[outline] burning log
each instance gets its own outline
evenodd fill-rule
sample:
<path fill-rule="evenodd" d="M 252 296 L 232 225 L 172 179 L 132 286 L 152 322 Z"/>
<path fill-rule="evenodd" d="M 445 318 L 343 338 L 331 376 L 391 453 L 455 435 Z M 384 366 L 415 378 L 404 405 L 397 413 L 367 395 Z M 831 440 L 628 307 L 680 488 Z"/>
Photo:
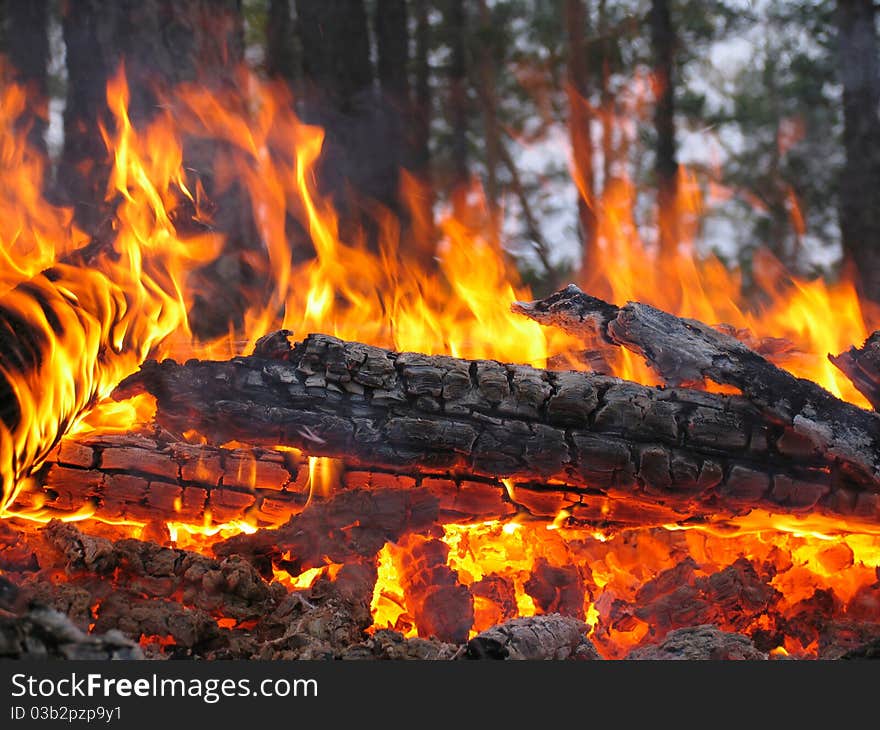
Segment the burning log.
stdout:
<path fill-rule="evenodd" d="M 290 515 L 301 511 L 308 498 L 308 470 L 293 453 L 275 450 L 213 447 L 169 439 L 158 430 L 139 433 L 109 434 L 64 438 L 35 476 L 39 489 L 22 490 L 11 511 L 26 513 L 42 508 L 58 515 L 87 511 L 105 520 L 122 520 L 159 525 L 171 522 L 201 525 L 208 519 L 220 524 L 237 520 L 249 520 L 256 524 L 282 524 Z"/>
<path fill-rule="evenodd" d="M 639 500 L 693 516 L 717 513 L 719 504 L 729 513 L 757 507 L 875 517 L 880 509 L 880 481 L 874 461 L 879 458 L 880 418 L 840 402 L 814 385 L 790 393 L 791 402 L 767 393 L 764 401 L 681 388 L 654 388 L 591 373 L 550 371 L 489 361 L 395 352 L 322 335 L 311 335 L 291 348 L 274 337 L 253 355 L 228 361 L 148 362 L 116 390 L 119 398 L 146 391 L 157 397 L 157 423 L 174 434 L 195 428 L 214 444 L 235 440 L 264 447 L 279 444 L 300 448 L 313 455 L 341 458 L 362 468 L 414 474 L 434 471 L 545 484 L 545 488 L 586 497 L 607 496 Z M 778 385 L 801 382 L 779 370 Z M 821 391 L 805 402 L 798 393 Z M 751 392 L 766 393 L 738 378 Z"/>
<path fill-rule="evenodd" d="M 829 354 L 829 360 L 848 377 L 853 384 L 869 401 L 875 410 L 880 410 L 880 330 L 870 335 L 861 348 L 854 347 L 836 356 Z"/>
<path fill-rule="evenodd" d="M 103 520 L 141 523 L 158 543 L 168 540 L 167 523 L 192 526 L 244 522 L 260 527 L 280 525 L 303 510 L 312 495 L 319 503 L 321 487 L 311 485 L 309 467 L 304 458 L 289 450 L 196 445 L 178 440 L 158 428 L 141 433 L 105 434 L 64 438 L 35 476 L 33 488 L 22 490 L 11 508 L 12 513 L 52 515 L 90 514 Z M 560 485 L 548 485 L 538 482 L 518 482 L 514 502 L 502 480 L 412 468 L 405 472 L 370 469 L 341 461 L 335 462 L 332 489 L 426 488 L 438 501 L 440 522 L 462 522 L 508 519 L 517 513 L 520 520 L 550 521 L 565 511 L 574 521 L 597 525 L 609 530 L 667 524 L 689 518 L 689 514 L 636 497 L 616 499 Z M 0 549 L 0 569 L 4 560 Z"/>
<path fill-rule="evenodd" d="M 765 414 L 769 424 L 785 430 L 776 445 L 783 453 L 801 452 L 806 459 L 817 453 L 823 454 L 828 466 L 842 477 L 875 492 L 880 474 L 880 417 L 836 398 L 816 383 L 796 377 L 774 365 L 738 340 L 699 321 L 677 317 L 645 304 L 633 302 L 619 308 L 588 295 L 572 285 L 545 299 L 527 303 L 514 303 L 513 309 L 545 325 L 557 326 L 575 335 L 590 338 L 597 334 L 607 342 L 624 347 L 643 357 L 671 386 L 699 382 L 706 378 L 720 384 L 736 386 L 748 400 Z"/>

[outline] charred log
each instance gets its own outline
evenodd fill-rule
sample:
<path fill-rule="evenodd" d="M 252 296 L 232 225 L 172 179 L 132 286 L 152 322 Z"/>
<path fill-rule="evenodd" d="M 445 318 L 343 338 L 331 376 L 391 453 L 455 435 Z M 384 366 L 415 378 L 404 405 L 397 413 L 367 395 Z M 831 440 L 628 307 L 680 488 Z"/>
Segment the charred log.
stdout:
<path fill-rule="evenodd" d="M 467 643 L 467 659 L 554 660 L 565 659 L 588 660 L 602 659 L 596 649 L 586 637 L 589 627 L 582 621 L 557 614 L 547 614 L 531 617 L 514 619 L 482 632 Z"/>
<path fill-rule="evenodd" d="M 0 658 L 13 659 L 131 660 L 144 658 L 141 648 L 118 631 L 109 631 L 105 634 L 87 634 L 77 627 L 65 614 L 50 608 L 35 606 L 22 616 L 12 615 L 0 615 Z"/>
<path fill-rule="evenodd" d="M 216 545 L 213 552 L 220 557 L 243 556 L 262 568 L 265 574 L 271 574 L 271 563 L 296 575 L 307 569 L 324 566 L 327 562 L 343 563 L 374 557 L 388 541 L 393 541 L 412 531 L 424 531 L 436 523 L 438 516 L 438 501 L 424 488 L 410 489 L 353 490 L 341 492 L 326 502 L 317 504 L 290 519 L 286 525 L 276 529 L 264 529 L 251 534 L 238 535 Z"/>
<path fill-rule="evenodd" d="M 116 390 L 119 397 L 147 391 L 158 398 L 157 423 L 175 434 L 194 427 L 214 443 L 238 440 L 260 446 L 279 444 L 301 448 L 312 455 L 343 458 L 364 468 L 413 473 L 428 470 L 544 483 L 551 490 L 639 500 L 692 516 L 745 511 L 756 506 L 875 517 L 880 509 L 880 485 L 876 465 L 880 419 L 822 392 L 810 401 L 773 397 L 774 407 L 742 397 L 712 394 L 686 388 L 653 388 L 590 373 L 545 371 L 525 366 L 390 351 L 323 335 L 311 335 L 287 352 L 236 358 L 232 361 L 148 362 Z M 778 370 L 779 387 L 796 379 Z"/>
<path fill-rule="evenodd" d="M 661 643 L 645 646 L 634 650 L 626 657 L 630 660 L 766 660 L 769 656 L 757 649 L 747 636 L 736 633 L 725 632 L 712 625 L 701 625 L 676 630 L 669 633 Z"/>
<path fill-rule="evenodd" d="M 307 461 L 290 450 L 199 445 L 178 441 L 156 428 L 142 433 L 108 434 L 64 438 L 35 476 L 35 487 L 23 490 L 10 509 L 15 513 L 43 512 L 46 516 L 88 512 L 103 520 L 143 523 L 143 537 L 163 544 L 169 537 L 167 523 L 202 525 L 207 519 L 215 523 L 246 521 L 258 527 L 278 526 L 303 510 L 311 495 L 317 504 L 323 497 L 313 493 Z M 418 465 L 406 470 L 369 469 L 340 460 L 334 464 L 335 478 L 331 490 L 424 488 L 437 499 L 440 522 L 463 522 L 513 518 L 515 513 L 520 521 L 551 521 L 565 511 L 574 524 L 590 524 L 608 531 L 665 524 L 687 519 L 690 514 L 634 495 L 618 499 L 561 484 L 549 485 L 540 481 L 517 481 L 514 501 L 500 479 L 419 469 Z M 18 537 L 6 545 L 0 533 L 0 570 L 5 562 L 20 564 Z"/>
<path fill-rule="evenodd" d="M 696 320 L 680 318 L 645 304 L 632 302 L 620 308 L 585 294 L 573 284 L 545 299 L 527 303 L 514 303 L 513 309 L 543 324 L 557 326 L 573 334 L 589 338 L 597 334 L 611 344 L 622 346 L 642 356 L 671 385 L 691 384 L 707 378 L 717 383 L 738 387 L 748 401 L 763 412 L 768 421 L 786 430 L 789 440 L 799 441 L 806 452 L 820 451 L 827 456 L 830 467 L 841 471 L 857 482 L 864 484 L 876 483 L 880 474 L 880 417 L 836 398 L 813 381 L 799 378 L 774 365 L 735 338 Z"/>
<path fill-rule="evenodd" d="M 880 331 L 872 333 L 860 349 L 854 346 L 848 350 L 836 356 L 829 354 L 829 360 L 848 377 L 855 387 L 869 400 L 875 411 L 880 410 Z"/>

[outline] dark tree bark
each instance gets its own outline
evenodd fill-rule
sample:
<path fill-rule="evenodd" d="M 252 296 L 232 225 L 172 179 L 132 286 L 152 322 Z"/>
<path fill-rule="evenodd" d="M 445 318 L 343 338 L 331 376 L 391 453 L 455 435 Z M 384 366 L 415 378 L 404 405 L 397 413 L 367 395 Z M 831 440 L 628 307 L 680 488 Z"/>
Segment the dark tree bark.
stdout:
<path fill-rule="evenodd" d="M 412 156 L 409 151 L 412 146 L 411 126 L 412 110 L 408 72 L 409 53 L 408 48 L 407 10 L 405 0 L 377 0 L 374 18 L 377 52 L 377 73 L 383 100 L 383 110 L 386 116 L 390 144 L 385 150 L 388 160 L 390 178 L 388 184 L 398 190 L 400 185 L 399 174 L 400 167 L 405 167 Z M 399 218 L 403 217 L 403 209 L 396 198 L 385 202 L 393 203 L 392 209 Z M 405 226 L 408 221 L 402 221 Z"/>
<path fill-rule="evenodd" d="M 340 219 L 342 237 L 350 239 L 366 230 L 368 244 L 376 247 L 378 233 L 368 200 L 375 201 L 396 212 L 398 206 L 398 167 L 400 162 L 397 112 L 387 107 L 373 87 L 374 73 L 370 52 L 368 22 L 363 0 L 333 0 L 319 3 L 308 0 L 297 0 L 297 26 L 302 48 L 306 119 L 325 128 L 326 136 L 318 173 L 323 193 L 332 196 Z M 385 77 L 385 85 L 401 84 L 399 74 L 405 68 L 392 70 L 383 65 L 384 72 L 396 78 Z M 388 64 L 389 47 L 382 51 Z"/>
<path fill-rule="evenodd" d="M 581 272 L 587 272 L 594 266 L 598 255 L 597 240 L 598 221 L 595 209 L 595 188 L 593 164 L 593 145 L 590 128 L 591 116 L 588 105 L 588 75 L 585 38 L 588 20 L 586 7 L 583 0 L 565 0 L 565 15 L 568 40 L 567 91 L 569 106 L 569 131 L 572 148 L 574 173 L 579 191 L 578 212 L 582 246 Z"/>
<path fill-rule="evenodd" d="M 162 92 L 178 82 L 198 80 L 207 84 L 229 83 L 231 70 L 243 57 L 243 40 L 239 0 L 185 2 L 181 0 L 68 0 L 62 6 L 62 23 L 67 54 L 68 86 L 64 119 L 65 143 L 59 164 L 58 179 L 61 195 L 74 205 L 78 221 L 87 230 L 94 231 L 106 216 L 103 203 L 109 163 L 108 154 L 98 130 L 98 123 L 109 124 L 106 109 L 106 88 L 108 80 L 124 61 L 130 93 L 129 114 L 137 126 L 153 119 Z M 204 172 L 207 164 L 196 151 L 188 163 Z"/>
<path fill-rule="evenodd" d="M 266 25 L 266 70 L 271 77 L 280 78 L 292 83 L 298 76 L 298 59 L 295 47 L 295 31 L 291 13 L 291 0 L 270 0 Z"/>
<path fill-rule="evenodd" d="M 430 129 L 432 114 L 432 100 L 430 80 L 431 71 L 428 58 L 431 42 L 431 30 L 428 13 L 429 2 L 414 2 L 412 6 L 415 17 L 414 93 L 412 101 L 411 128 L 411 145 L 409 149 L 408 169 L 413 174 L 407 178 L 404 193 L 407 197 L 407 206 L 411 215 L 411 236 L 407 247 L 425 271 L 435 267 L 434 259 L 436 234 L 434 220 L 434 192 L 431 172 Z"/>
<path fill-rule="evenodd" d="M 452 157 L 452 187 L 461 189 L 469 180 L 468 147 L 467 136 L 468 132 L 467 65 L 467 18 L 464 0 L 448 0 L 446 11 L 446 22 L 447 30 L 450 35 L 451 55 L 448 71 L 449 95 L 449 109 L 452 131 L 451 153 Z"/>
<path fill-rule="evenodd" d="M 286 354 L 273 351 L 273 360 L 257 355 L 228 362 L 147 363 L 117 389 L 120 397 L 147 390 L 158 398 L 157 424 L 173 433 L 194 428 L 216 444 L 235 439 L 259 445 L 285 444 L 368 468 L 438 471 L 566 485 L 549 487 L 665 505 L 688 515 L 729 514 L 761 505 L 769 509 L 805 510 L 876 518 L 880 510 L 880 479 L 877 463 L 880 423 L 875 416 L 823 394 L 802 402 L 799 386 L 780 375 L 749 369 L 744 378 L 769 377 L 765 388 L 780 391 L 772 403 L 753 403 L 745 397 L 716 395 L 686 388 L 657 389 L 588 373 L 543 371 L 523 366 L 390 351 L 313 334 Z M 701 356 L 708 348 L 699 340 L 675 344 L 699 348 Z M 792 404 L 785 410 L 785 387 Z"/>
<path fill-rule="evenodd" d="M 423 181 L 428 181 L 430 160 L 430 128 L 432 99 L 430 81 L 430 71 L 429 58 L 431 29 L 428 14 L 428 2 L 415 2 L 414 7 L 416 21 L 415 38 L 415 96 L 416 118 L 416 142 L 414 146 L 415 156 L 413 170 Z"/>
<path fill-rule="evenodd" d="M 19 128 L 28 130 L 28 141 L 33 148 L 45 154 L 46 150 L 45 134 L 48 126 L 48 78 L 49 44 L 48 34 L 49 0 L 32 0 L 28 2 L 17 1 L 5 2 L 2 7 L 4 27 L 5 50 L 13 69 L 13 80 L 27 88 L 29 109 L 19 120 Z"/>
<path fill-rule="evenodd" d="M 873 0 L 837 0 L 838 55 L 839 71 L 843 87 L 844 141 L 846 160 L 840 184 L 840 201 L 839 216 L 843 247 L 847 257 L 853 263 L 860 294 L 880 303 L 880 120 L 877 113 L 880 100 L 880 70 L 875 23 L 875 6 Z"/>
<path fill-rule="evenodd" d="M 493 231 L 497 232 L 499 223 L 499 189 L 497 172 L 501 159 L 500 147 L 503 143 L 500 136 L 498 121 L 496 91 L 496 62 L 495 45 L 491 40 L 496 31 L 493 26 L 491 13 L 485 0 L 480 0 L 479 7 L 481 46 L 479 53 L 480 104 L 482 111 L 485 146 L 485 161 L 486 173 L 485 192 L 493 225 Z"/>
<path fill-rule="evenodd" d="M 298 28 L 303 49 L 303 70 L 306 77 L 320 92 L 333 108 L 344 114 L 357 112 L 360 94 L 371 86 L 373 79 L 366 10 L 362 0 L 328 0 L 324 2 L 315 2 L 311 0 L 297 0 Z"/>
<path fill-rule="evenodd" d="M 661 256 L 672 255 L 679 238 L 677 202 L 678 196 L 678 167 L 675 134 L 675 61 L 676 35 L 671 16 L 669 0 L 652 0 L 650 15 L 651 36 L 653 56 L 655 97 L 654 123 L 656 138 L 656 150 L 655 171 L 657 175 L 659 239 Z"/>
<path fill-rule="evenodd" d="M 600 38 L 600 52 L 602 65 L 600 83 L 600 118 L 602 129 L 602 164 L 603 168 L 602 187 L 603 194 L 608 192 L 613 175 L 614 151 L 615 147 L 613 138 L 614 132 L 614 99 L 610 86 L 612 45 L 611 30 L 608 23 L 607 0 L 599 0 L 598 9 L 598 30 Z"/>
<path fill-rule="evenodd" d="M 74 4 L 68 2 L 62 3 L 62 25 L 65 44 L 68 79 L 64 119 L 64 145 L 57 173 L 57 179 L 62 197 L 74 206 L 76 220 L 87 230 L 95 230 L 104 216 L 103 209 L 104 186 L 109 168 L 107 152 L 98 131 L 99 124 L 107 121 L 105 94 L 106 83 L 112 71 L 111 65 L 103 52 L 102 38 L 112 32 L 104 4 L 98 0 L 88 0 Z"/>

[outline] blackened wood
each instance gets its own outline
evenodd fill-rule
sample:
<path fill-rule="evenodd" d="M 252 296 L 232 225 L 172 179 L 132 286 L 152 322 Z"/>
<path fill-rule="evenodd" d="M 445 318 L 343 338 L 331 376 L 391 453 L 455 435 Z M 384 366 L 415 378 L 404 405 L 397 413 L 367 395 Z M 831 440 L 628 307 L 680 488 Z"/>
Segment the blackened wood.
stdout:
<path fill-rule="evenodd" d="M 848 377 L 853 384 L 869 401 L 875 410 L 880 410 L 880 330 L 872 334 L 859 349 L 854 346 L 839 355 L 829 355 L 829 360 Z"/>
<path fill-rule="evenodd" d="M 632 650 L 626 658 L 633 660 L 767 660 L 768 655 L 758 650 L 750 638 L 742 634 L 723 631 L 709 624 L 678 629 L 669 633 L 661 643 L 648 645 Z"/>
<path fill-rule="evenodd" d="M 516 618 L 482 632 L 470 640 L 467 645 L 467 659 L 552 660 L 569 659 L 580 660 L 597 660 L 602 658 L 586 636 L 590 628 L 582 621 L 555 613 L 530 617 Z"/>
<path fill-rule="evenodd" d="M 24 659 L 119 660 L 144 659 L 143 653 L 138 645 L 117 631 L 109 631 L 105 634 L 97 633 L 86 633 L 75 625 L 68 616 L 61 612 L 47 607 L 35 606 L 22 615 L 0 616 L 0 659 Z"/>
<path fill-rule="evenodd" d="M 514 303 L 513 309 L 543 324 L 557 326 L 573 334 L 591 339 L 596 333 L 610 343 L 622 346 L 642 356 L 671 385 L 701 382 L 704 378 L 739 388 L 753 406 L 762 410 L 769 422 L 804 441 L 805 451 L 823 453 L 829 468 L 841 470 L 854 480 L 875 491 L 880 471 L 880 417 L 837 398 L 813 381 L 797 377 L 773 364 L 733 337 L 696 320 L 680 318 L 646 304 L 633 302 L 617 307 L 583 293 L 577 286 L 570 286 L 542 300 Z"/>
<path fill-rule="evenodd" d="M 847 432 L 834 433 L 827 424 L 798 411 L 772 414 L 743 397 L 712 394 L 685 388 L 656 388 L 589 373 L 548 371 L 490 361 L 396 352 L 322 335 L 309 335 L 282 358 L 242 357 L 229 361 L 149 362 L 119 386 L 117 398 L 149 390 L 157 398 L 157 423 L 175 434 L 194 427 L 214 443 L 237 440 L 263 446 L 282 444 L 298 447 L 311 455 L 337 457 L 369 469 L 430 470 L 543 483 L 585 495 L 610 495 L 675 508 L 692 515 L 734 511 L 761 505 L 769 509 L 806 510 L 873 517 L 880 511 L 876 470 L 865 463 L 877 458 L 876 445 L 876 416 L 842 403 L 855 414 Z"/>
<path fill-rule="evenodd" d="M 327 501 L 313 505 L 277 529 L 263 529 L 251 534 L 238 535 L 215 545 L 214 551 L 219 557 L 244 556 L 270 576 L 272 564 L 286 570 L 292 575 L 298 575 L 305 570 L 325 565 L 329 562 L 346 563 L 365 558 L 373 558 L 388 541 L 394 541 L 411 532 L 425 531 L 438 522 L 438 500 L 426 489 L 403 489 L 387 488 L 374 490 L 353 490 L 340 492 Z"/>

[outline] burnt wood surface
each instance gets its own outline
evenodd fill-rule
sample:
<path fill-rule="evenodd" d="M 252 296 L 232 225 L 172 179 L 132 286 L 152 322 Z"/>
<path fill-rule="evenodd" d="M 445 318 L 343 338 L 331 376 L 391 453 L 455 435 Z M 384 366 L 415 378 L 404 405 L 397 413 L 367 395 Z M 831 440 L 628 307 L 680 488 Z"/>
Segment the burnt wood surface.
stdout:
<path fill-rule="evenodd" d="M 692 515 L 741 512 L 759 506 L 775 510 L 806 510 L 876 518 L 879 504 L 877 470 L 868 468 L 876 457 L 876 416 L 842 403 L 855 421 L 847 435 L 796 408 L 771 410 L 744 397 L 713 394 L 687 388 L 656 388 L 584 372 L 557 372 L 489 361 L 395 352 L 323 335 L 311 335 L 288 350 L 282 334 L 264 340 L 255 355 L 226 361 L 148 362 L 117 389 L 117 398 L 145 391 L 157 396 L 157 423 L 172 434 L 195 428 L 213 444 L 236 440 L 259 446 L 285 445 L 300 448 L 312 455 L 343 458 L 366 469 L 433 471 L 545 483 L 549 488 L 640 500 Z"/>
<path fill-rule="evenodd" d="M 862 347 L 852 347 L 848 350 L 838 355 L 829 355 L 830 361 L 848 377 L 853 384 L 869 401 L 875 410 L 880 410 L 880 330 L 870 335 Z"/>
<path fill-rule="evenodd" d="M 734 337 L 696 320 L 680 318 L 646 304 L 633 301 L 620 308 L 588 295 L 573 284 L 541 301 L 514 303 L 513 309 L 543 324 L 557 327 L 590 340 L 597 334 L 610 343 L 624 347 L 640 355 L 671 385 L 700 383 L 707 378 L 717 383 L 735 386 L 752 405 L 762 411 L 768 422 L 789 430 L 792 436 L 809 444 L 808 449 L 822 452 L 832 470 L 840 470 L 855 482 L 876 485 L 880 472 L 880 416 L 834 397 L 815 382 L 797 377 L 773 364 Z"/>
<path fill-rule="evenodd" d="M 500 479 L 421 469 L 370 469 L 340 460 L 334 463 L 331 483 L 312 489 L 307 459 L 294 451 L 234 445 L 219 447 L 178 441 L 155 427 L 138 432 L 64 437 L 35 476 L 31 487 L 22 490 L 11 507 L 13 513 L 32 513 L 37 509 L 59 516 L 85 510 L 104 520 L 141 522 L 159 531 L 155 536 L 162 539 L 166 521 L 201 525 L 207 520 L 217 523 L 245 520 L 259 527 L 276 527 L 303 510 L 311 497 L 317 502 L 339 490 L 366 489 L 425 489 L 438 500 L 440 523 L 516 518 L 521 521 L 552 521 L 563 512 L 573 524 L 588 524 L 610 530 L 666 524 L 688 518 L 688 513 L 638 498 L 615 499 L 575 487 L 525 480 L 515 482 L 515 500 Z"/>

